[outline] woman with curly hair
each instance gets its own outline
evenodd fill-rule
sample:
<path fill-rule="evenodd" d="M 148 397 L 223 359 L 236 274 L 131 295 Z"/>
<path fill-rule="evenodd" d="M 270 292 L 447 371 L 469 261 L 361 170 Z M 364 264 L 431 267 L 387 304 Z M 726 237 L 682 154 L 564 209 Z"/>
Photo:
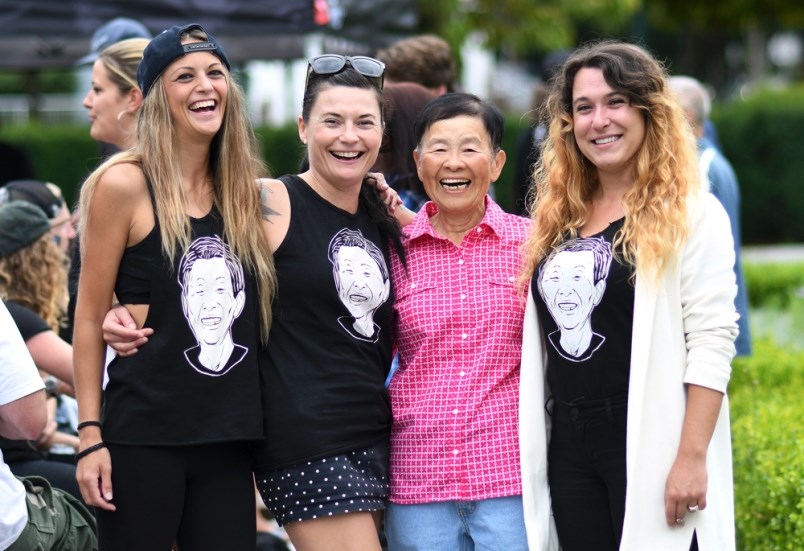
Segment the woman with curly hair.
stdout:
<path fill-rule="evenodd" d="M 520 434 L 523 463 L 525 511 L 530 537 L 550 529 L 550 519 L 544 512 L 548 493 L 562 550 L 640 550 L 735 549 L 727 389 L 736 333 L 734 257 L 728 218 L 714 197 L 702 191 L 698 173 L 695 140 L 660 63 L 639 46 L 616 42 L 603 42 L 580 48 L 569 57 L 554 81 L 547 105 L 551 120 L 540 166 L 536 169 L 537 194 L 532 205 L 534 228 L 525 247 L 530 296 L 525 319 L 521 381 Z"/>
<path fill-rule="evenodd" d="M 0 295 L 20 332 L 36 366 L 43 372 L 57 378 L 48 380 L 48 404 L 49 421 L 41 435 L 34 441 L 0 439 L 0 447 L 7 462 L 16 476 L 38 475 L 47 478 L 52 485 L 68 492 L 80 500 L 80 494 L 75 478 L 75 469 L 71 463 L 56 461 L 54 456 L 46 454 L 55 444 L 76 448 L 78 443 L 74 435 L 59 431 L 55 420 L 58 401 L 57 388 L 72 394 L 73 373 L 72 364 L 72 347 L 57 335 L 66 302 L 66 277 L 65 256 L 53 238 L 50 222 L 40 208 L 26 201 L 14 201 L 0 205 Z"/>

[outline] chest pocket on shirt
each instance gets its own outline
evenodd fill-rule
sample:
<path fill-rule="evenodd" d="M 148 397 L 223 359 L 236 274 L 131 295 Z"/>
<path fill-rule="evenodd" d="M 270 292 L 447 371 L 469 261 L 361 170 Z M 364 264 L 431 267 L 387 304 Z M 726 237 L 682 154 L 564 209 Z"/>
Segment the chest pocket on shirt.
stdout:
<path fill-rule="evenodd" d="M 436 281 L 429 279 L 422 280 L 410 281 L 405 285 L 395 288 L 396 298 L 397 304 L 401 304 L 408 300 L 412 300 L 424 296 L 433 294 L 436 287 Z"/>
<path fill-rule="evenodd" d="M 518 283 L 517 276 L 502 272 L 488 275 L 488 296 L 495 308 L 490 314 L 495 318 L 494 323 L 502 324 L 500 328 L 505 327 L 504 333 L 511 338 L 521 339 L 521 328 L 526 299 L 523 287 Z"/>

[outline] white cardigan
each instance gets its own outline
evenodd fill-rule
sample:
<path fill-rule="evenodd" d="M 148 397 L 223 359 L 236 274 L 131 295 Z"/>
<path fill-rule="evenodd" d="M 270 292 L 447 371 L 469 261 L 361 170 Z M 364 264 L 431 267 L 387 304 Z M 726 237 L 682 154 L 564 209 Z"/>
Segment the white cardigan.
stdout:
<path fill-rule="evenodd" d="M 685 384 L 694 384 L 726 392 L 737 329 L 734 301 L 736 289 L 733 246 L 728 217 L 719 202 L 710 193 L 703 193 L 690 201 L 690 235 L 675 266 L 667 269 L 657 285 L 638 277 L 636 284 L 629 388 L 626 453 L 627 473 L 626 508 L 620 551 L 688 551 L 693 530 L 697 530 L 700 551 L 733 551 L 735 547 L 731 449 L 728 399 L 724 399 L 707 455 L 708 485 L 706 510 L 688 515 L 683 528 L 669 528 L 665 522 L 664 503 L 665 482 L 678 450 L 686 403 Z M 546 449 L 549 436 L 549 417 L 545 413 L 545 350 L 533 299 L 529 297 L 524 321 L 519 416 L 524 511 L 530 551 L 558 550 L 549 497 Z"/>

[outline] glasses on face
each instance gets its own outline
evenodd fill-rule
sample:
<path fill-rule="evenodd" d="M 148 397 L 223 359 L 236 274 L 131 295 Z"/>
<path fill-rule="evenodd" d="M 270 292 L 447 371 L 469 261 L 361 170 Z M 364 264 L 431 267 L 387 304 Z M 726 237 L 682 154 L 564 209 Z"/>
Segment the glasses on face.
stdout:
<path fill-rule="evenodd" d="M 308 66 L 307 80 L 305 84 L 305 89 L 309 83 L 309 78 L 312 73 L 324 75 L 336 74 L 340 72 L 348 65 L 362 75 L 371 79 L 375 79 L 379 89 L 382 89 L 384 81 L 384 71 L 385 67 L 384 63 L 376 59 L 365 56 L 345 56 L 333 54 L 325 54 L 314 57 L 310 60 Z"/>

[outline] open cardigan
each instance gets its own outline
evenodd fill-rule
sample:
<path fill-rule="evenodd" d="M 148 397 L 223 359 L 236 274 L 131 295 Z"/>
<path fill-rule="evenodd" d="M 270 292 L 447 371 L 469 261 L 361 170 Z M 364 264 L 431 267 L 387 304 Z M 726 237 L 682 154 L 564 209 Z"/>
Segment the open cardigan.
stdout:
<path fill-rule="evenodd" d="M 677 454 L 686 407 L 686 384 L 695 384 L 725 393 L 730 374 L 736 335 L 734 252 L 728 217 L 713 195 L 703 192 L 689 200 L 690 231 L 676 263 L 665 270 L 657 284 L 643 278 L 636 279 L 629 389 L 626 455 L 627 474 L 626 507 L 620 551 L 687 551 L 695 529 L 701 551 L 734 551 L 735 545 L 731 450 L 728 399 L 724 398 L 707 456 L 708 485 L 706 510 L 688 515 L 683 527 L 668 527 L 665 521 L 664 492 L 666 479 Z M 546 355 L 533 297 L 529 297 L 524 321 L 519 414 L 524 511 L 530 551 L 555 550 L 559 548 L 552 517 L 547 479 L 547 446 L 550 428 L 544 405 L 549 392 L 545 383 Z"/>

